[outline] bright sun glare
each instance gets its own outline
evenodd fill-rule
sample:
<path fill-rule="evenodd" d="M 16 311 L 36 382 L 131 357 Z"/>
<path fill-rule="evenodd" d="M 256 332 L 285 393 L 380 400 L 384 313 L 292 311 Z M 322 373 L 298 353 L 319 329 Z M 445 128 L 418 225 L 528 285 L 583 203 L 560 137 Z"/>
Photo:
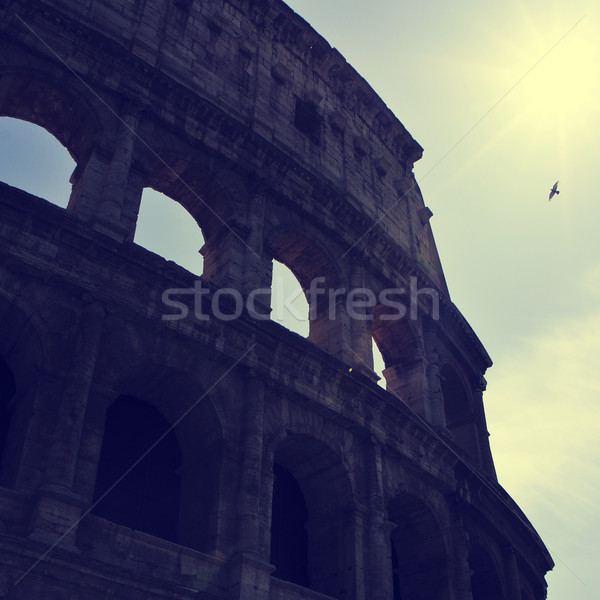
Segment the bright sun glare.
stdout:
<path fill-rule="evenodd" d="M 570 22 L 555 22 L 550 29 L 543 30 L 528 14 L 519 29 L 510 40 L 495 39 L 491 41 L 497 60 L 490 62 L 498 67 L 487 70 L 490 80 L 506 92 L 506 102 L 513 110 L 514 117 L 520 125 L 527 124 L 529 131 L 540 131 L 555 127 L 574 136 L 584 135 L 589 128 L 589 114 L 598 112 L 597 100 L 600 90 L 600 57 L 597 40 L 593 39 L 591 28 L 587 27 L 585 14 Z"/>
<path fill-rule="evenodd" d="M 555 122 L 557 126 L 564 126 L 568 123 L 570 128 L 576 127 L 578 135 L 587 127 L 589 111 L 598 111 L 597 100 L 600 87 L 599 57 L 596 44 L 576 31 L 585 24 L 582 20 L 571 32 L 554 46 L 526 76 L 515 91 L 528 118 L 544 123 Z"/>

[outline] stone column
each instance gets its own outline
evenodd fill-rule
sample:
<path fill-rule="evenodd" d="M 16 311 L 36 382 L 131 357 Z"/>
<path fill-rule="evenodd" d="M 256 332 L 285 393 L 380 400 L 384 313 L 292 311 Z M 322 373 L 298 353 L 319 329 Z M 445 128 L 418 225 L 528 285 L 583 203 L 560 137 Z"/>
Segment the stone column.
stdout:
<path fill-rule="evenodd" d="M 367 554 L 365 545 L 369 545 L 363 533 L 369 528 L 370 516 L 369 511 L 363 506 L 355 506 L 353 518 L 354 534 L 354 568 L 349 570 L 353 577 L 351 583 L 356 592 L 354 596 L 356 600 L 365 600 L 373 598 L 369 593 L 367 584 L 372 573 L 369 573 L 371 565 L 367 560 Z"/>
<path fill-rule="evenodd" d="M 249 199 L 246 223 L 248 228 L 248 233 L 246 239 L 246 249 L 244 257 L 243 290 L 245 294 L 253 290 L 261 287 L 266 283 L 263 270 L 262 257 L 263 252 L 264 234 L 265 198 L 262 194 L 253 194 Z"/>
<path fill-rule="evenodd" d="M 383 372 L 387 385 L 387 390 L 394 394 L 414 410 L 418 414 L 430 423 L 431 415 L 430 406 L 426 396 L 427 388 L 427 361 L 421 356 L 417 356 L 409 363 L 405 361 L 389 365 Z"/>
<path fill-rule="evenodd" d="M 92 148 L 86 159 L 77 165 L 71 177 L 72 190 L 67 210 L 73 211 L 82 220 L 87 222 L 91 220 L 98 214 L 105 182 L 110 164 L 111 155 L 109 150 L 97 143 Z"/>
<path fill-rule="evenodd" d="M 475 432 L 478 442 L 480 458 L 480 462 L 486 472 L 493 477 L 496 478 L 495 468 L 489 442 L 489 434 L 486 422 L 483 404 L 483 393 L 487 386 L 487 382 L 483 376 L 477 376 L 472 386 L 475 424 L 474 422 Z"/>
<path fill-rule="evenodd" d="M 238 533 L 236 546 L 237 552 L 250 552 L 258 554 L 259 538 L 259 510 L 261 471 L 263 448 L 263 428 L 265 383 L 251 371 L 245 380 L 244 411 L 244 434 L 242 450 L 243 457 L 239 483 L 238 524 Z"/>
<path fill-rule="evenodd" d="M 511 544 L 503 548 L 503 553 L 506 587 L 509 600 L 521 600 L 521 589 L 519 573 L 516 558 L 516 553 L 514 548 Z"/>
<path fill-rule="evenodd" d="M 363 307 L 356 310 L 361 318 L 353 318 L 354 315 L 350 314 L 350 344 L 352 351 L 349 357 L 349 362 L 360 371 L 371 377 L 373 376 L 373 368 L 372 335 L 371 328 L 372 316 L 367 308 Z M 350 279 L 351 290 L 357 290 L 365 287 L 364 276 L 363 258 L 359 254 L 351 253 L 349 259 L 351 272 Z M 362 294 L 362 300 L 368 299 L 366 295 Z"/>
<path fill-rule="evenodd" d="M 124 231 L 121 217 L 123 209 L 133 157 L 134 148 L 137 137 L 137 129 L 139 121 L 139 111 L 129 106 L 120 116 L 120 122 L 113 153 L 107 173 L 100 205 L 96 217 L 95 228 L 100 231 L 120 241 L 128 237 L 127 232 Z"/>
<path fill-rule="evenodd" d="M 49 540 L 53 543 L 62 538 L 64 544 L 73 543 L 76 529 L 74 525 L 80 517 L 83 501 L 73 490 L 74 479 L 87 405 L 103 328 L 104 310 L 101 305 L 94 303 L 85 307 L 81 317 L 72 370 L 72 378 L 60 403 L 57 424 L 49 450 L 44 482 L 40 489 L 38 500 L 33 512 L 30 527 L 30 537 Z"/>
<path fill-rule="evenodd" d="M 311 324 L 309 339 L 325 349 L 332 355 L 348 364 L 356 367 L 358 371 L 374 376 L 372 372 L 353 351 L 351 337 L 352 320 L 346 310 L 345 298 L 340 296 L 335 299 L 335 305 L 331 307 L 326 297 L 318 305 L 317 318 Z"/>
<path fill-rule="evenodd" d="M 260 538 L 260 499 L 262 473 L 264 400 L 265 383 L 250 370 L 245 381 L 242 459 L 238 491 L 236 552 L 230 562 L 230 598 L 237 600 L 267 600 L 269 596 L 270 578 L 273 568 L 261 547 Z"/>
<path fill-rule="evenodd" d="M 201 250 L 204 260 L 204 266 L 203 279 L 218 287 L 225 288 L 232 288 L 240 292 L 243 288 L 243 274 L 246 254 L 248 250 L 246 240 L 250 231 L 245 224 L 233 222 L 222 223 L 219 229 L 210 236 Z"/>
<path fill-rule="evenodd" d="M 20 435 L 9 436 L 3 457 L 11 459 L 4 461 L 3 479 L 7 486 L 29 495 L 37 493 L 43 483 L 45 464 L 41 465 L 39 440 L 41 432 L 47 428 L 48 421 L 56 415 L 48 416 L 48 407 L 57 405 L 64 392 L 67 374 L 62 370 L 50 367 L 46 364 L 41 364 L 36 367 L 36 373 L 31 375 L 27 381 L 23 380 L 11 402 L 12 413 L 11 424 L 21 422 L 25 424 Z"/>
<path fill-rule="evenodd" d="M 427 372 L 428 394 L 429 407 L 431 418 L 431 424 L 436 427 L 445 428 L 446 424 L 444 401 L 441 383 L 441 378 L 438 360 L 438 355 L 434 352 L 429 357 Z"/>
<path fill-rule="evenodd" d="M 372 445 L 369 449 L 368 464 L 368 497 L 370 517 L 368 536 L 367 559 L 368 563 L 366 587 L 367 591 L 367 597 L 371 600 L 391 600 L 393 595 L 393 580 L 391 554 L 391 528 L 390 523 L 386 521 L 384 504 L 382 455 L 381 446 L 373 439 Z"/>
<path fill-rule="evenodd" d="M 453 572 L 456 589 L 456 600 L 473 600 L 471 588 L 471 570 L 469 562 L 469 543 L 468 534 L 465 532 L 463 520 L 461 514 L 461 501 L 458 495 L 452 495 L 450 498 L 450 516 L 452 520 L 452 543 L 453 547 L 449 560 L 449 569 Z"/>
<path fill-rule="evenodd" d="M 270 282 L 272 278 L 272 270 L 271 255 L 265 252 L 264 232 L 265 198 L 261 193 L 250 196 L 247 218 L 248 233 L 246 237 L 246 246 L 244 256 L 244 263 L 242 279 L 242 294 L 251 301 L 246 305 L 250 312 L 255 312 L 266 317 L 270 314 L 271 299 Z"/>
<path fill-rule="evenodd" d="M 425 414 L 429 415 L 428 421 L 435 427 L 445 428 L 446 424 L 444 401 L 441 384 L 439 352 L 437 346 L 437 325 L 431 319 L 424 319 L 422 324 L 426 358 L 425 368 L 427 376 L 426 401 L 427 406 Z"/>

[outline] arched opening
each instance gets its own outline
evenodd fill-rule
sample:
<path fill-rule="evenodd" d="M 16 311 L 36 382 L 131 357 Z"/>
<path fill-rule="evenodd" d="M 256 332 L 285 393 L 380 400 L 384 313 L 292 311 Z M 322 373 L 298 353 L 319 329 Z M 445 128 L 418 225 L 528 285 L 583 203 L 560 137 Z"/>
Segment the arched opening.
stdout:
<path fill-rule="evenodd" d="M 391 556 L 393 579 L 393 600 L 446 600 L 450 597 L 446 547 L 440 527 L 432 512 L 418 499 L 406 494 L 392 500 L 388 507 L 388 518 L 395 526 L 391 535 Z"/>
<path fill-rule="evenodd" d="M 342 288 L 334 262 L 323 250 L 303 235 L 294 231 L 280 230 L 268 241 L 273 249 L 273 259 L 281 263 L 291 271 L 303 290 L 309 307 L 309 340 L 336 356 L 343 356 L 347 351 L 342 344 L 342 332 L 344 324 L 348 325 L 347 316 L 341 306 L 343 302 L 343 294 L 334 294 L 335 290 Z"/>
<path fill-rule="evenodd" d="M 398 306 L 392 305 L 391 300 L 389 305 L 380 304 L 372 309 L 374 317 L 371 327 L 374 343 L 378 350 L 378 354 L 385 368 L 381 372 L 385 380 L 385 388 L 424 417 L 425 411 L 425 403 L 423 350 L 418 337 L 411 324 L 398 307 L 404 305 L 405 300 L 400 296 L 394 299 Z"/>
<path fill-rule="evenodd" d="M 308 573 L 308 542 L 306 526 L 308 516 L 305 500 L 299 484 L 289 472 L 279 464 L 275 463 L 272 468 L 274 476 L 272 506 L 270 560 L 276 569 L 273 575 L 281 579 L 303 586 L 309 586 Z"/>
<path fill-rule="evenodd" d="M 384 373 L 385 369 L 385 362 L 382 354 L 374 338 L 373 339 L 372 343 L 373 363 L 373 370 L 379 378 L 378 383 L 379 386 L 387 390 L 387 385 Z"/>
<path fill-rule="evenodd" d="M 125 443 L 131 438 L 139 447 L 139 455 L 122 461 L 120 474 L 115 471 L 113 477 L 122 475 L 168 428 L 174 426 L 161 444 L 168 444 L 171 449 L 169 453 L 171 460 L 162 463 L 172 465 L 164 477 L 173 483 L 172 491 L 177 484 L 179 500 L 175 500 L 175 491 L 171 493 L 173 509 L 169 509 L 172 515 L 179 514 L 178 522 L 183 525 L 173 532 L 178 523 L 172 517 L 169 521 L 171 533 L 165 538 L 201 552 L 214 553 L 226 551 L 228 535 L 222 514 L 224 497 L 231 498 L 237 484 L 229 475 L 236 466 L 236 457 L 226 453 L 224 446 L 224 428 L 213 401 L 194 378 L 184 371 L 141 357 L 139 361 L 112 365 L 116 372 L 111 387 L 121 392 L 120 400 L 127 403 L 123 410 L 129 412 L 128 422 L 120 425 L 122 418 L 115 424 L 121 437 L 126 434 Z M 104 477 L 103 485 L 99 484 L 100 468 L 105 451 L 107 430 L 99 431 L 98 424 L 104 420 L 109 425 L 111 406 L 107 410 L 98 403 L 88 406 L 84 436 L 89 446 L 97 450 L 79 462 L 80 493 L 91 501 L 99 498 L 103 488 L 110 484 L 109 477 Z M 199 379 L 214 379 L 214 366 L 209 362 L 197 364 L 193 370 Z M 143 422 L 134 415 L 138 406 L 150 421 L 150 425 L 141 432 L 141 439 L 136 438 Z M 96 521 L 91 527 L 101 528 L 107 525 Z M 114 452 L 120 451 L 117 436 Z M 151 453 L 161 452 L 159 445 Z M 178 357 L 178 364 L 186 360 L 182 357 Z M 126 522 L 116 521 L 120 524 L 132 526 Z M 97 512 L 98 516 L 110 517 Z"/>
<path fill-rule="evenodd" d="M 186 229 L 192 237 L 184 253 L 189 257 L 201 250 L 202 264 L 194 262 L 190 264 L 187 259 L 179 264 L 192 266 L 192 272 L 202 274 L 202 279 L 219 287 L 235 287 L 239 282 L 240 257 L 245 251 L 244 235 L 238 232 L 236 210 L 245 211 L 245 206 L 239 198 L 245 199 L 245 191 L 236 174 L 232 172 L 218 170 L 210 159 L 192 163 L 187 155 L 181 156 L 169 156 L 166 150 L 157 161 L 155 156 L 149 157 L 151 168 L 144 184 L 148 188 L 176 202 L 191 216 L 191 220 L 184 217 L 177 217 L 178 223 L 187 222 Z M 181 234 L 175 228 L 171 233 L 174 242 Z M 144 199 L 152 197 L 153 193 L 149 191 L 144 194 Z M 168 208 L 174 216 L 177 209 Z M 161 226 L 157 221 L 154 226 Z M 196 233 L 192 230 L 196 227 Z"/>
<path fill-rule="evenodd" d="M 309 317 L 309 306 L 302 287 L 291 270 L 279 261 L 273 260 L 273 267 L 271 301 L 271 320 L 277 322 L 292 331 L 304 337 L 308 337 L 310 328 Z"/>
<path fill-rule="evenodd" d="M 170 261 L 171 260 L 196 275 L 203 275 L 204 260 L 200 252 L 204 245 L 204 237 L 198 224 L 184 207 L 163 194 L 151 188 L 145 188 L 142 196 L 135 233 L 134 242 Z"/>
<path fill-rule="evenodd" d="M 108 408 L 94 494 L 94 513 L 116 523 L 175 542 L 179 541 L 178 527 L 180 496 L 180 481 L 178 471 L 182 463 L 179 445 L 173 431 L 169 431 L 169 423 L 153 406 L 132 396 L 121 396 Z"/>
<path fill-rule="evenodd" d="M 0 180 L 12 186 L 45 199 L 62 208 L 67 208 L 71 192 L 70 178 L 76 164 L 66 148 L 54 136 L 41 126 L 15 118 L 0 117 L 0 154 L 3 158 L 0 162 Z"/>
<path fill-rule="evenodd" d="M 11 179 L 10 183 L 59 205 L 70 209 L 77 210 L 83 206 L 81 192 L 82 174 L 94 154 L 93 150 L 98 131 L 103 130 L 99 123 L 97 107 L 90 105 L 87 100 L 94 99 L 76 78 L 71 77 L 67 72 L 58 70 L 50 76 L 43 76 L 32 70 L 7 70 L 0 71 L 0 116 L 18 119 L 40 127 L 47 131 L 63 146 L 62 150 L 37 130 L 27 126 L 10 123 L 9 127 L 18 128 L 19 132 L 34 132 L 35 138 L 30 139 L 27 133 L 23 137 L 31 154 L 23 157 L 17 172 L 24 170 L 24 182 Z M 44 156 L 43 162 L 47 167 L 34 170 L 32 157 L 38 154 L 35 145 L 42 149 Z M 50 152 L 44 149 L 50 143 Z M 61 183 L 57 189 L 57 176 Z M 73 159 L 66 156 L 64 148 Z M 73 169 L 74 161 L 79 168 Z M 73 183 L 72 189 L 67 182 Z M 92 210 L 90 205 L 85 210 Z"/>
<path fill-rule="evenodd" d="M 455 443 L 475 460 L 480 461 L 479 447 L 477 429 L 475 424 L 469 396 L 466 387 L 455 369 L 446 363 L 440 370 L 441 385 L 446 423 L 446 427 L 450 432 Z"/>
<path fill-rule="evenodd" d="M 316 591 L 341 599 L 353 597 L 354 591 L 353 571 L 354 567 L 355 528 L 353 518 L 353 493 L 349 479 L 341 461 L 328 446 L 306 435 L 292 434 L 279 445 L 274 455 L 274 479 L 273 498 L 271 532 L 271 549 L 280 548 L 279 553 L 272 554 L 277 570 L 287 575 L 287 579 Z M 291 530 L 288 538 L 281 547 L 282 522 L 286 522 Z M 288 500 L 287 505 L 281 500 Z"/>
<path fill-rule="evenodd" d="M 471 588 L 473 600 L 504 600 L 504 595 L 502 589 L 501 581 L 494 563 L 489 553 L 479 544 L 474 544 L 471 548 L 469 555 L 469 564 L 471 571 Z"/>
<path fill-rule="evenodd" d="M 95 111 L 83 99 L 87 90 L 73 77 L 70 81 L 71 89 L 67 84 L 68 74 L 63 71 L 55 72 L 56 79 L 35 75 L 31 72 L 0 72 L 0 116 L 14 117 L 41 126 L 52 134 L 70 153 L 77 163 L 86 156 L 94 140 L 97 127 Z M 62 80 L 59 86 L 55 83 L 58 79 Z"/>
<path fill-rule="evenodd" d="M 0 481 L 2 481 L 2 475 L 4 471 L 3 465 L 5 457 L 4 454 L 7 442 L 11 419 L 11 410 L 10 403 L 16 392 L 16 387 L 14 377 L 7 363 L 0 357 Z"/>

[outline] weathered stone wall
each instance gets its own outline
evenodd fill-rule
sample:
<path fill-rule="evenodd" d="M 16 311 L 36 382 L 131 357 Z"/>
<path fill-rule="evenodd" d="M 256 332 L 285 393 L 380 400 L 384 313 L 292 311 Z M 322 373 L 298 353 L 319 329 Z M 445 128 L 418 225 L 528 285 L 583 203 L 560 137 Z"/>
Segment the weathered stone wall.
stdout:
<path fill-rule="evenodd" d="M 323 39 L 282 2 L 262 0 L 207 1 L 157 0 L 24 2 L 8 0 L 0 7 L 0 114 L 36 122 L 58 137 L 77 162 L 67 211 L 0 183 L 0 319 L 1 399 L 10 418 L 0 477 L 0 598 L 289 598 L 388 599 L 403 597 L 471 600 L 545 597 L 544 574 L 553 563 L 533 528 L 495 479 L 482 402 L 489 357 L 448 296 L 425 207 L 411 170 L 422 150 L 359 75 Z M 91 514 L 109 407 L 123 396 L 141 398 L 173 426 L 181 453 L 178 544 Z M 180 293 L 178 306 L 164 304 L 165 289 L 194 290 L 198 278 L 132 243 L 143 188 L 153 187 L 183 205 L 197 221 L 205 236 L 202 300 Z M 327 289 L 342 289 L 333 320 L 317 305 L 308 341 L 244 309 L 236 319 L 198 318 L 198 309 L 235 311 L 230 288 L 246 302 L 258 288 L 270 288 L 272 259 L 287 263 L 306 290 L 321 276 Z M 287 470 L 300 487 L 307 507 L 308 586 L 273 577 L 270 549 L 274 462 Z M 408 304 L 411 286 L 420 291 L 412 315 L 388 321 L 383 301 L 373 307 L 374 321 L 353 319 L 343 300 L 351 288 L 406 289 L 397 298 Z M 383 353 L 388 392 L 376 385 L 370 350 L 373 336 Z M 258 311 L 268 316 L 268 292 L 257 299 Z M 185 318 L 171 318 L 186 305 Z"/>

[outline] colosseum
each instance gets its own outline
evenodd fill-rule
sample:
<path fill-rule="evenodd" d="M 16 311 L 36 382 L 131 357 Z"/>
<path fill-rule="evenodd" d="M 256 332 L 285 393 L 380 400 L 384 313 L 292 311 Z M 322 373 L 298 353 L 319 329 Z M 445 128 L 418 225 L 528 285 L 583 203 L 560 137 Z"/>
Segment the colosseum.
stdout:
<path fill-rule="evenodd" d="M 412 173 L 423 149 L 345 58 L 281 0 L 3 0 L 0 6 L 0 115 L 33 122 L 54 135 L 76 161 L 67 209 L 0 182 L 0 598 L 113 600 L 543 600 L 552 559 L 530 522 L 496 480 L 482 401 L 489 355 L 450 298 L 429 223 L 431 217 Z M 154 188 L 185 208 L 204 234 L 204 269 L 201 278 L 133 242 L 143 189 Z M 310 333 L 305 339 L 270 319 L 273 260 L 286 264 L 299 281 L 310 304 Z M 385 361 L 385 390 L 373 370 L 373 339 Z"/>

